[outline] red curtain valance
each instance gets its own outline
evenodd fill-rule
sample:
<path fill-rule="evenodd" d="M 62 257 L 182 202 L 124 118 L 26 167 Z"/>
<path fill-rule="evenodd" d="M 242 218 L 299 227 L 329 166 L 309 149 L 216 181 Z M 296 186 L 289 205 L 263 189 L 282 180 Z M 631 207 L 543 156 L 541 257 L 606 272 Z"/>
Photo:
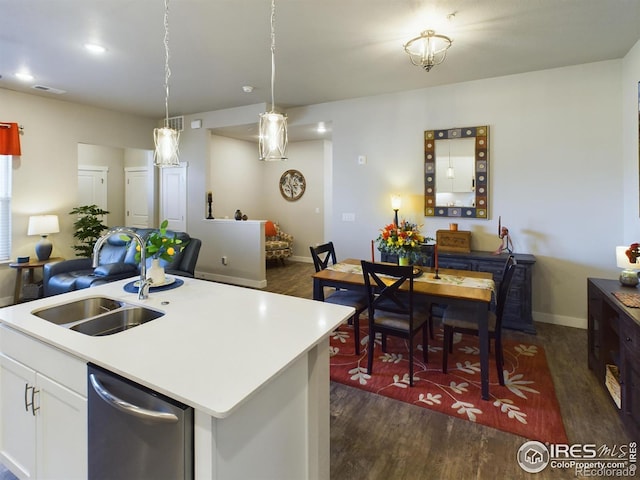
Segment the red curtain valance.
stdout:
<path fill-rule="evenodd" d="M 19 133 L 19 127 L 17 123 L 4 122 L 0 122 L 0 155 L 6 155 L 21 156 L 21 151 Z"/>

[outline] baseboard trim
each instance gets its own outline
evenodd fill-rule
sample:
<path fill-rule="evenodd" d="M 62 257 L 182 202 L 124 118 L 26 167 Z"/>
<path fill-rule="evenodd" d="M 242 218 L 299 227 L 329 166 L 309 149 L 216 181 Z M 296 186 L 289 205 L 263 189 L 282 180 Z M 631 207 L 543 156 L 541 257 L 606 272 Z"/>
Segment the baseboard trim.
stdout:
<path fill-rule="evenodd" d="M 293 257 L 288 258 L 292 261 L 303 263 L 313 263 L 313 261 L 311 257 L 295 256 L 291 256 Z"/>
<path fill-rule="evenodd" d="M 533 317 L 536 322 L 547 323 L 557 325 L 583 329 L 587 329 L 587 319 L 550 314 L 550 313 L 537 312 L 533 312 Z"/>
<path fill-rule="evenodd" d="M 254 280 L 240 277 L 236 277 L 205 272 L 201 272 L 195 271 L 195 278 L 207 280 L 216 281 L 223 283 L 247 287 L 262 289 L 266 287 L 267 283 L 266 279 L 264 280 Z"/>

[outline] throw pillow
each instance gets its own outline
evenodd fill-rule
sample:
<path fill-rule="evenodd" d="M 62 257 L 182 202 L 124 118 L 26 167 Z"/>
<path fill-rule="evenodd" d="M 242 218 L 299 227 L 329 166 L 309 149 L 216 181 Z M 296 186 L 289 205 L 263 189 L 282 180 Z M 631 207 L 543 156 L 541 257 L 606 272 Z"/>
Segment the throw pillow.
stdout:
<path fill-rule="evenodd" d="M 271 221 L 266 221 L 265 226 L 265 236 L 269 237 L 278 235 L 277 234 L 277 232 L 275 224 Z"/>

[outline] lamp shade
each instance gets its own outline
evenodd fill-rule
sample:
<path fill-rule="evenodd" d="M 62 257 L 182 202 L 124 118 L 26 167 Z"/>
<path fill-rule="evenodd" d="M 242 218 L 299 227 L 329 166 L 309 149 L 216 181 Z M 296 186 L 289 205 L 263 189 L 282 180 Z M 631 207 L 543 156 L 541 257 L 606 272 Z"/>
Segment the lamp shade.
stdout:
<path fill-rule="evenodd" d="M 392 210 L 399 210 L 401 207 L 402 200 L 400 196 L 398 195 L 391 195 L 391 204 Z"/>
<path fill-rule="evenodd" d="M 179 131 L 166 127 L 162 128 L 154 129 L 154 139 L 155 147 L 154 162 L 157 167 L 173 167 L 180 166 L 179 155 Z"/>
<path fill-rule="evenodd" d="M 287 126 L 287 119 L 286 115 L 270 112 L 266 112 L 259 115 L 259 159 L 263 161 L 272 161 L 287 160 L 286 151 L 288 141 Z"/>
<path fill-rule="evenodd" d="M 58 217 L 57 215 L 39 215 L 35 216 L 30 216 L 28 226 L 28 235 L 47 235 L 53 233 L 57 233 L 60 231 Z"/>

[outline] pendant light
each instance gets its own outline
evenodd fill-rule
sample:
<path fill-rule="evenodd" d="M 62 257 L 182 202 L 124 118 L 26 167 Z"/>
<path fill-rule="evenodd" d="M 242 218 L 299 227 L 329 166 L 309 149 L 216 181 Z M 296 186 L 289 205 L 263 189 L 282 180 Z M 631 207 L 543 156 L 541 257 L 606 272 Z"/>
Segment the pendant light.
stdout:
<path fill-rule="evenodd" d="M 454 169 L 451 162 L 450 145 L 451 147 L 450 140 L 447 140 L 449 149 L 448 162 L 448 167 L 446 173 L 446 178 L 449 179 L 453 179 L 455 178 L 455 174 Z"/>
<path fill-rule="evenodd" d="M 169 78 L 171 74 L 169 66 L 169 25 L 168 21 L 169 5 L 169 0 L 165 0 L 164 5 L 164 37 L 165 59 L 165 114 L 164 127 L 154 129 L 154 141 L 155 145 L 154 164 L 159 167 L 172 167 L 179 166 L 180 162 L 178 156 L 179 138 L 180 132 L 169 127 L 169 110 L 168 106 L 169 96 Z"/>
<path fill-rule="evenodd" d="M 286 160 L 286 149 L 288 140 L 287 133 L 287 119 L 286 115 L 275 112 L 274 88 L 275 80 L 275 0 L 271 0 L 271 15 L 270 19 L 271 33 L 271 111 L 260 114 L 259 119 L 259 159 L 262 161 L 269 161 Z"/>

